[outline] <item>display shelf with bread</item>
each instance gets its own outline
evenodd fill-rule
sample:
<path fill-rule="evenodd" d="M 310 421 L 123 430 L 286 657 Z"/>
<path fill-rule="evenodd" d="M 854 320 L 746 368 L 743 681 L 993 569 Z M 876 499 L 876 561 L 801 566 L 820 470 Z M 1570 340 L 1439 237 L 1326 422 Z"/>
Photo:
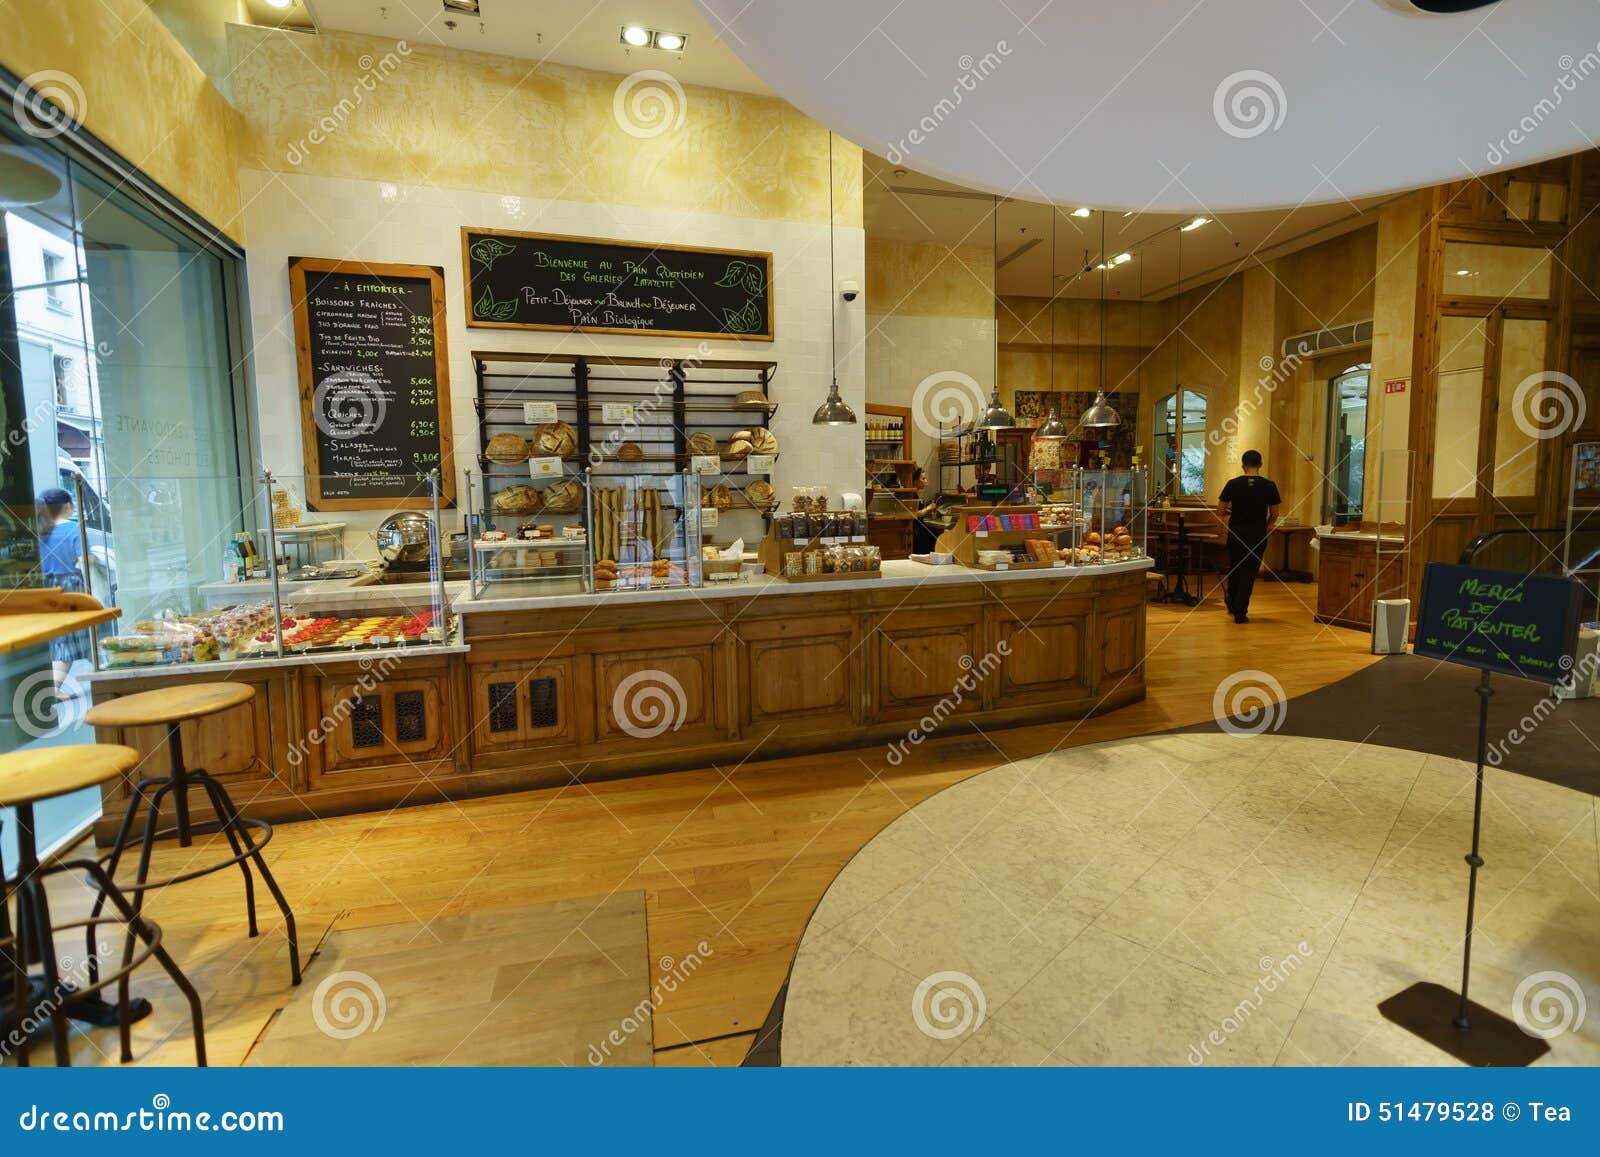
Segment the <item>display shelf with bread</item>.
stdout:
<path fill-rule="evenodd" d="M 494 587 L 535 585 L 532 589 L 585 590 L 589 571 L 586 486 L 583 475 L 562 474 L 539 478 L 528 475 L 512 480 L 467 472 L 465 477 L 470 587 L 478 595 Z"/>
<path fill-rule="evenodd" d="M 514 352 L 475 352 L 473 356 L 477 379 L 483 486 L 492 501 L 502 489 L 518 488 L 511 501 L 526 502 L 525 487 L 539 488 L 531 457 L 544 472 L 572 476 L 587 469 L 598 479 L 667 475 L 702 466 L 705 490 L 723 489 L 730 497 L 720 508 L 748 521 L 742 532 L 751 540 L 761 533 L 757 515 L 774 507 L 768 474 L 781 449 L 768 424 L 778 406 L 768 398 L 768 387 L 777 368 L 774 362 L 709 358 L 667 359 Z M 544 430 L 544 445 L 539 445 L 541 428 L 558 426 L 571 434 L 553 447 L 554 430 Z"/>
<path fill-rule="evenodd" d="M 702 581 L 701 498 L 699 477 L 692 473 L 606 477 L 591 472 L 586 477 L 590 528 L 590 588 L 596 592 L 652 590 L 699 587 Z"/>

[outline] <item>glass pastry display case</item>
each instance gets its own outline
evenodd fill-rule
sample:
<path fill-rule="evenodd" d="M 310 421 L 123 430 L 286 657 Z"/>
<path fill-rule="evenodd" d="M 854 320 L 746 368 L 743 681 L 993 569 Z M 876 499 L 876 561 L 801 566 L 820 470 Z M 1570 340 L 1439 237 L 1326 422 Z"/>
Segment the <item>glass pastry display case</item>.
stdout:
<path fill-rule="evenodd" d="M 702 585 L 701 484 L 698 475 L 688 472 L 610 476 L 586 475 L 588 522 L 590 530 L 591 586 L 594 591 L 625 591 L 698 587 Z"/>
<path fill-rule="evenodd" d="M 1046 508 L 1050 527 L 1063 532 L 1060 544 L 1065 555 L 1077 566 L 1138 560 L 1148 557 L 1148 474 L 1142 469 L 1073 470 L 1071 480 L 1071 504 L 1064 509 L 1060 503 Z"/>
<path fill-rule="evenodd" d="M 586 590 L 589 569 L 586 477 L 558 473 L 540 478 L 526 470 L 520 478 L 467 471 L 465 478 L 468 574 L 472 597 L 507 597 L 519 594 L 579 593 Z"/>
<path fill-rule="evenodd" d="M 264 475 L 259 479 L 126 478 L 114 482 L 109 500 L 117 514 L 117 554 L 117 604 L 124 612 L 115 633 L 103 632 L 97 643 L 101 669 L 284 658 L 289 656 L 358 654 L 448 642 L 455 636 L 445 586 L 447 563 L 441 539 L 435 474 L 408 482 L 429 508 L 405 510 L 383 520 L 371 538 L 330 533 L 340 557 L 305 564 L 276 539 L 279 529 L 321 526 L 325 516 L 300 505 L 307 492 L 329 493 L 341 480 L 330 476 L 308 491 L 307 478 Z M 241 496 L 243 509 L 229 514 L 218 499 L 231 493 Z M 162 533 L 144 537 L 136 532 L 146 525 L 162 527 Z"/>

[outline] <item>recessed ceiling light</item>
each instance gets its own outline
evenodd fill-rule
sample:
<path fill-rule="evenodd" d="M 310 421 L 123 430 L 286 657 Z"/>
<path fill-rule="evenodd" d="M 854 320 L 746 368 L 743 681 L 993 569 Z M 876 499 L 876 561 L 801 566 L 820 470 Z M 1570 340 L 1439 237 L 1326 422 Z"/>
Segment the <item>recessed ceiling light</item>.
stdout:
<path fill-rule="evenodd" d="M 1086 218 L 1091 215 L 1092 210 L 1086 207 L 1080 207 L 1073 210 L 1071 215 L 1078 218 Z"/>
<path fill-rule="evenodd" d="M 642 47 L 648 45 L 650 41 L 650 32 L 639 26 L 624 26 L 621 30 L 621 39 L 624 43 L 637 47 Z"/>
<path fill-rule="evenodd" d="M 1472 276 L 1472 271 L 1465 269 L 1458 269 L 1455 273 L 1456 276 L 1461 277 Z"/>
<path fill-rule="evenodd" d="M 1210 218 L 1202 216 L 1197 216 L 1192 219 L 1181 227 L 1181 231 L 1186 232 L 1195 230 L 1210 222 Z"/>
<path fill-rule="evenodd" d="M 655 46 L 662 50 L 676 52 L 684 48 L 686 40 L 684 35 L 671 32 L 657 32 L 655 38 Z"/>
<path fill-rule="evenodd" d="M 281 10 L 287 9 L 293 6 L 294 0 L 263 0 L 270 7 Z"/>

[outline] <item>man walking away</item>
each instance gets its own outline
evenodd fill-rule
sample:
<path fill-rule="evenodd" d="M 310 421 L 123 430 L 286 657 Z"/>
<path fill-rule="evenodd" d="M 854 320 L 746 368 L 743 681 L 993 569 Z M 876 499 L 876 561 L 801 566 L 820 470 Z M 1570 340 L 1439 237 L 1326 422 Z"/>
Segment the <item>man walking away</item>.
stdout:
<path fill-rule="evenodd" d="M 1226 585 L 1226 604 L 1236 623 L 1248 623 L 1248 608 L 1254 583 L 1261 566 L 1268 537 L 1277 520 L 1281 498 L 1275 483 L 1261 475 L 1262 457 L 1257 450 L 1248 450 L 1240 457 L 1243 474 L 1230 480 L 1221 491 L 1218 508 L 1219 517 L 1227 520 L 1228 534 L 1229 572 Z"/>

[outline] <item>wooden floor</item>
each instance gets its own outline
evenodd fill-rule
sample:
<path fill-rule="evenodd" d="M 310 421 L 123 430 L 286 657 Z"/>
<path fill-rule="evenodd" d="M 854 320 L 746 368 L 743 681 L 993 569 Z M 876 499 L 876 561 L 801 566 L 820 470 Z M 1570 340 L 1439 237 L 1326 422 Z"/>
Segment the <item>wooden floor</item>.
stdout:
<path fill-rule="evenodd" d="M 654 1055 L 657 1065 L 737 1065 L 784 981 L 806 921 L 835 875 L 868 840 L 906 809 L 952 783 L 1002 763 L 1053 749 L 1209 721 L 1218 683 L 1238 670 L 1267 668 L 1290 698 L 1337 680 L 1373 662 L 1364 633 L 1319 626 L 1311 620 L 1315 586 L 1261 584 L 1248 625 L 1234 624 L 1214 599 L 1196 608 L 1152 606 L 1149 613 L 1146 701 L 1091 720 L 984 733 L 956 723 L 892 768 L 879 747 L 533 792 L 279 826 L 268 856 L 305 929 L 337 929 L 441 917 L 628 891 L 645 893 L 652 990 L 661 996 L 654 1013 Z M 152 916 L 180 929 L 204 912 L 232 911 L 242 903 L 238 876 L 226 872 L 177 888 L 153 901 Z M 269 902 L 263 912 L 262 953 L 282 951 L 281 925 Z M 156 1063 L 186 1063 L 183 1024 L 172 1023 L 173 1038 Z M 163 847 L 155 871 L 180 865 L 191 853 Z M 62 892 L 57 913 L 82 904 L 81 897 Z M 305 983 L 317 984 L 319 963 L 311 963 Z M 286 976 L 275 1005 L 289 1002 Z M 700 961 L 691 972 L 678 964 L 693 955 Z"/>

